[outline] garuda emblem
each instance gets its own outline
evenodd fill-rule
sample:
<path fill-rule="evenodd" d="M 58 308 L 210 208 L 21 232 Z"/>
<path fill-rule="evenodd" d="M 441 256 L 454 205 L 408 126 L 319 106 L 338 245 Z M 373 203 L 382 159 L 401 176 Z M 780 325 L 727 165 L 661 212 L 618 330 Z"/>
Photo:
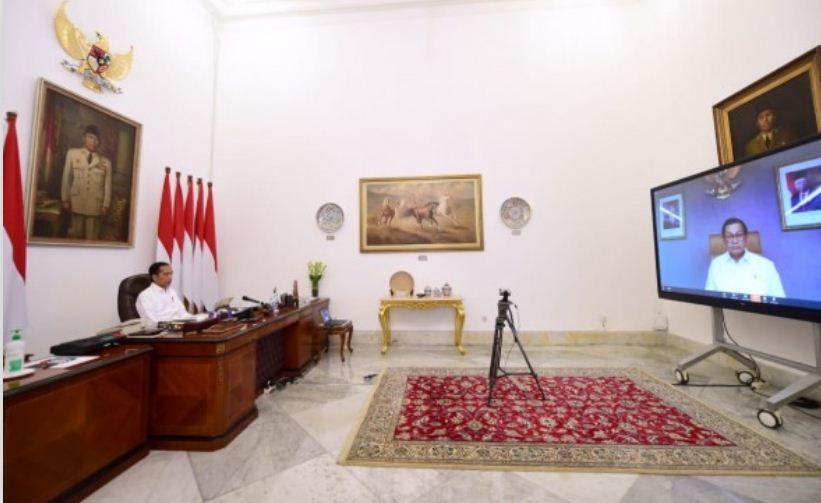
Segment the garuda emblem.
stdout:
<path fill-rule="evenodd" d="M 71 58 L 79 61 L 76 65 L 64 59 L 62 65 L 67 69 L 83 76 L 83 85 L 99 93 L 104 88 L 116 93 L 122 93 L 121 89 L 110 81 L 124 79 L 130 71 L 133 60 L 133 45 L 128 53 L 120 54 L 112 54 L 109 50 L 109 42 L 107 37 L 100 32 L 96 32 L 97 40 L 93 43 L 89 41 L 79 28 L 74 25 L 68 18 L 66 12 L 66 0 L 60 5 L 55 18 L 55 25 L 56 33 L 59 43 Z"/>

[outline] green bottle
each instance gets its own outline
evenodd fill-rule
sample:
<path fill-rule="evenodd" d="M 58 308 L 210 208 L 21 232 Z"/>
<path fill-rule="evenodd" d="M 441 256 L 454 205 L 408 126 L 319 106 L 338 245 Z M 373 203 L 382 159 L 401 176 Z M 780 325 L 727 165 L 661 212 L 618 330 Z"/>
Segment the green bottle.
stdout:
<path fill-rule="evenodd" d="M 11 340 L 5 347 L 5 372 L 8 373 L 20 372 L 23 368 L 25 353 L 24 343 L 19 329 L 13 329 Z"/>

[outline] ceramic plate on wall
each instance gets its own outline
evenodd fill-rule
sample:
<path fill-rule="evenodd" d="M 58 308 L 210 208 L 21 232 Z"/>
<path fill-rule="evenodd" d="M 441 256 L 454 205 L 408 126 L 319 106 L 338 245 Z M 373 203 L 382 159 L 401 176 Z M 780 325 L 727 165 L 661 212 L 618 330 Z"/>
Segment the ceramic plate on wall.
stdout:
<path fill-rule="evenodd" d="M 518 197 L 511 197 L 504 201 L 500 209 L 500 215 L 503 222 L 506 226 L 512 229 L 520 229 L 528 223 L 531 215 L 531 209 L 529 205 L 525 200 Z"/>
<path fill-rule="evenodd" d="M 324 203 L 318 210 L 316 216 L 316 221 L 319 228 L 326 233 L 333 233 L 340 229 L 344 221 L 344 213 L 341 207 L 334 203 Z"/>

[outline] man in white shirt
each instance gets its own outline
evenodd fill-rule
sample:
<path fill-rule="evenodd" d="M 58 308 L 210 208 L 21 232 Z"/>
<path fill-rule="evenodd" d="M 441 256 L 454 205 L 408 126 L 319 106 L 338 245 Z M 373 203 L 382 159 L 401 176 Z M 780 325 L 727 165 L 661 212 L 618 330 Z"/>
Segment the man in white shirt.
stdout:
<path fill-rule="evenodd" d="M 746 243 L 748 231 L 745 223 L 737 218 L 728 218 L 722 226 L 722 235 L 727 251 L 713 259 L 710 265 L 705 286 L 705 290 L 747 294 L 754 296 L 763 296 L 786 297 L 785 293 L 778 273 L 772 261 L 746 249 Z"/>
<path fill-rule="evenodd" d="M 170 286 L 173 275 L 172 267 L 166 262 L 156 262 L 150 266 L 149 271 L 152 282 L 150 286 L 141 292 L 137 298 L 136 308 L 141 318 L 155 324 L 162 321 L 185 319 L 191 319 L 192 315 L 187 312 L 182 302 L 174 289 Z"/>

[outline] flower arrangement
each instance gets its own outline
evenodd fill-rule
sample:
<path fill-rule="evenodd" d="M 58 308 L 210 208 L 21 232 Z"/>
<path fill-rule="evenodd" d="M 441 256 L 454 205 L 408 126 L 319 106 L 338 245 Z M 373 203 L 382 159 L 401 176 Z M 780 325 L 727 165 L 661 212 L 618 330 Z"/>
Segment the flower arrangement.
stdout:
<path fill-rule="evenodd" d="M 321 278 L 322 278 L 327 266 L 323 262 L 317 261 L 309 261 L 308 264 L 309 279 L 310 279 L 312 287 L 312 296 L 317 298 L 318 294 L 318 285 Z"/>

